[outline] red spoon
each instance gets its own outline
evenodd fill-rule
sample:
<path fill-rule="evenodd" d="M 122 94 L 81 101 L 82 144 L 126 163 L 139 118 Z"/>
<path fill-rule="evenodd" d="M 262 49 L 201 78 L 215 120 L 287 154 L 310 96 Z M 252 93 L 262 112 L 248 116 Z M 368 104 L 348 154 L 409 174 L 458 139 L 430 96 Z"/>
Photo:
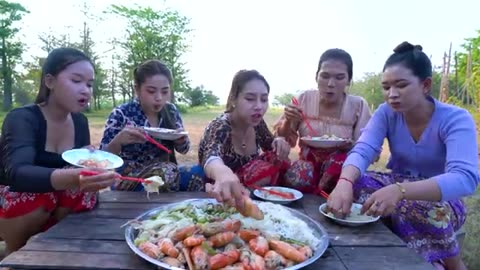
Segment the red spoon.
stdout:
<path fill-rule="evenodd" d="M 151 181 L 144 179 L 140 178 L 128 177 L 124 176 L 120 176 L 120 179 L 123 180 L 133 181 L 143 183 L 150 183 Z M 85 170 L 80 172 L 80 175 L 85 176 L 92 176 L 100 174 L 99 172 L 91 171 L 90 171 Z"/>

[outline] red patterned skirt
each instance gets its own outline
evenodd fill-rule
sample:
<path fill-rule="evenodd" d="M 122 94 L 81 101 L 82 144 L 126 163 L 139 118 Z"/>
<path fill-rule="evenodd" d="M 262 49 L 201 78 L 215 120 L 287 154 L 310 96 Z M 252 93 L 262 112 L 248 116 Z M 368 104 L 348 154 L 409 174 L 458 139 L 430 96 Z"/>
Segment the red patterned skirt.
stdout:
<path fill-rule="evenodd" d="M 290 162 L 287 160 L 282 160 L 278 159 L 275 153 L 271 152 L 264 152 L 256 159 L 250 161 L 235 172 L 239 178 L 240 182 L 247 186 L 255 185 L 258 186 L 270 186 L 277 185 L 281 182 L 280 180 L 283 176 L 290 165 Z"/>
<path fill-rule="evenodd" d="M 41 208 L 45 209 L 46 212 L 53 213 L 56 208 L 66 208 L 71 209 L 72 212 L 81 212 L 91 210 L 94 208 L 97 202 L 97 192 L 81 192 L 76 190 L 54 191 L 56 192 L 42 193 L 15 192 L 9 191 L 9 186 L 0 186 L 0 197 L 1 201 L 0 210 L 0 218 L 13 218 L 25 215 Z M 55 225 L 57 221 L 52 217 L 47 222 L 41 230 L 44 231 Z"/>
<path fill-rule="evenodd" d="M 330 193 L 336 185 L 341 173 L 342 166 L 347 156 L 347 152 L 345 151 L 334 149 L 318 149 L 302 146 L 300 154 L 300 159 L 292 163 L 290 167 L 286 172 L 281 185 L 294 188 L 305 193 L 319 193 L 320 188 L 326 192 Z"/>

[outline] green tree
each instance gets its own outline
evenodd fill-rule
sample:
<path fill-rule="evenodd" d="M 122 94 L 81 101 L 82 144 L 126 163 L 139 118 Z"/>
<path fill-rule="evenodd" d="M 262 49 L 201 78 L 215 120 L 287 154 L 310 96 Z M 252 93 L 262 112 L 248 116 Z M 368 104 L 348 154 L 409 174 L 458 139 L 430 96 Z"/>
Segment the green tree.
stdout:
<path fill-rule="evenodd" d="M 15 25 L 28 12 L 21 4 L 17 3 L 0 0 L 0 37 L 1 45 L 0 49 L 1 67 L 1 71 L 3 87 L 3 110 L 7 111 L 11 109 L 13 104 L 13 83 L 14 69 L 21 57 L 23 50 L 23 44 L 15 38 L 19 30 Z"/>
<path fill-rule="evenodd" d="M 458 58 L 457 69 L 459 81 L 459 91 L 465 91 L 467 95 L 467 100 L 459 99 L 466 105 L 470 105 L 469 99 L 473 99 L 473 103 L 478 106 L 480 103 L 480 30 L 477 30 L 476 37 L 469 38 L 465 39 L 465 43 L 462 45 L 463 51 L 457 53 Z"/>
<path fill-rule="evenodd" d="M 126 68 L 132 70 L 143 61 L 151 59 L 157 59 L 167 64 L 172 71 L 175 81 L 174 88 L 176 92 L 182 92 L 190 88 L 185 64 L 181 60 L 182 56 L 186 53 L 189 47 L 187 40 L 188 34 L 192 31 L 189 27 L 190 20 L 186 17 L 181 15 L 176 11 L 170 10 L 164 10 L 158 11 L 148 7 L 141 7 L 129 8 L 124 6 L 112 5 L 110 12 L 126 19 L 128 23 L 128 27 L 126 30 L 126 37 L 118 40 L 118 44 L 126 53 L 121 65 L 123 70 Z"/>
<path fill-rule="evenodd" d="M 285 93 L 281 95 L 277 95 L 274 97 L 273 104 L 275 106 L 286 106 L 286 105 L 291 103 L 294 96 L 294 94 L 289 93 Z"/>
<path fill-rule="evenodd" d="M 182 101 L 186 102 L 190 107 L 193 107 L 207 105 L 218 105 L 219 101 L 219 99 L 216 95 L 215 96 L 211 90 L 206 90 L 203 85 L 201 85 L 191 89 L 187 89 L 183 92 L 182 97 Z"/>
<path fill-rule="evenodd" d="M 363 77 L 359 80 L 354 81 L 349 91 L 351 94 L 360 96 L 366 99 L 372 111 L 376 109 L 380 104 L 384 102 L 383 89 L 381 83 L 382 73 L 377 73 L 371 72 L 369 73 L 365 73 Z"/>

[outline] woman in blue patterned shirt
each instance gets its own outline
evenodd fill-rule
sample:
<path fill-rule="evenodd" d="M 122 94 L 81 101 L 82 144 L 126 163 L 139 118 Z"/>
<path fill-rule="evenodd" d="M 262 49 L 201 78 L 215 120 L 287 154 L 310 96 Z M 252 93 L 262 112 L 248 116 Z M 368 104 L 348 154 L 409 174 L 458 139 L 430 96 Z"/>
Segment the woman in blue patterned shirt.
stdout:
<path fill-rule="evenodd" d="M 180 177 L 175 155 L 175 151 L 181 154 L 186 154 L 190 148 L 190 141 L 187 135 L 175 141 L 162 140 L 158 141 L 172 151 L 170 154 L 158 148 L 153 144 L 146 141 L 142 132 L 138 127 L 156 127 L 180 130 L 184 128 L 181 116 L 175 105 L 170 103 L 173 80 L 172 74 L 168 67 L 158 60 L 150 60 L 143 63 L 134 70 L 134 77 L 136 98 L 132 101 L 120 105 L 113 109 L 106 122 L 104 133 L 101 143 L 100 148 L 118 155 L 124 159 L 125 163 L 123 167 L 118 170 L 119 174 L 145 178 L 155 175 L 161 176 L 165 182 L 161 191 L 195 191 L 204 189 L 204 183 L 201 175 L 194 176 L 187 173 L 185 177 Z M 132 181 L 123 181 L 114 188 L 118 190 L 139 191 L 144 190 L 142 185 Z"/>

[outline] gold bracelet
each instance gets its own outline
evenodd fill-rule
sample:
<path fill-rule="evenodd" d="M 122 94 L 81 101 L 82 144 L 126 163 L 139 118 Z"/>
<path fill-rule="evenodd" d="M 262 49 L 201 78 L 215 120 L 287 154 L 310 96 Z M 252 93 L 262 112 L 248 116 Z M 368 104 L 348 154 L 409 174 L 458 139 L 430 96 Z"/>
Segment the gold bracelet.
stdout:
<path fill-rule="evenodd" d="M 395 183 L 401 192 L 402 194 L 402 199 L 406 199 L 405 198 L 406 189 L 398 182 L 395 182 Z"/>

